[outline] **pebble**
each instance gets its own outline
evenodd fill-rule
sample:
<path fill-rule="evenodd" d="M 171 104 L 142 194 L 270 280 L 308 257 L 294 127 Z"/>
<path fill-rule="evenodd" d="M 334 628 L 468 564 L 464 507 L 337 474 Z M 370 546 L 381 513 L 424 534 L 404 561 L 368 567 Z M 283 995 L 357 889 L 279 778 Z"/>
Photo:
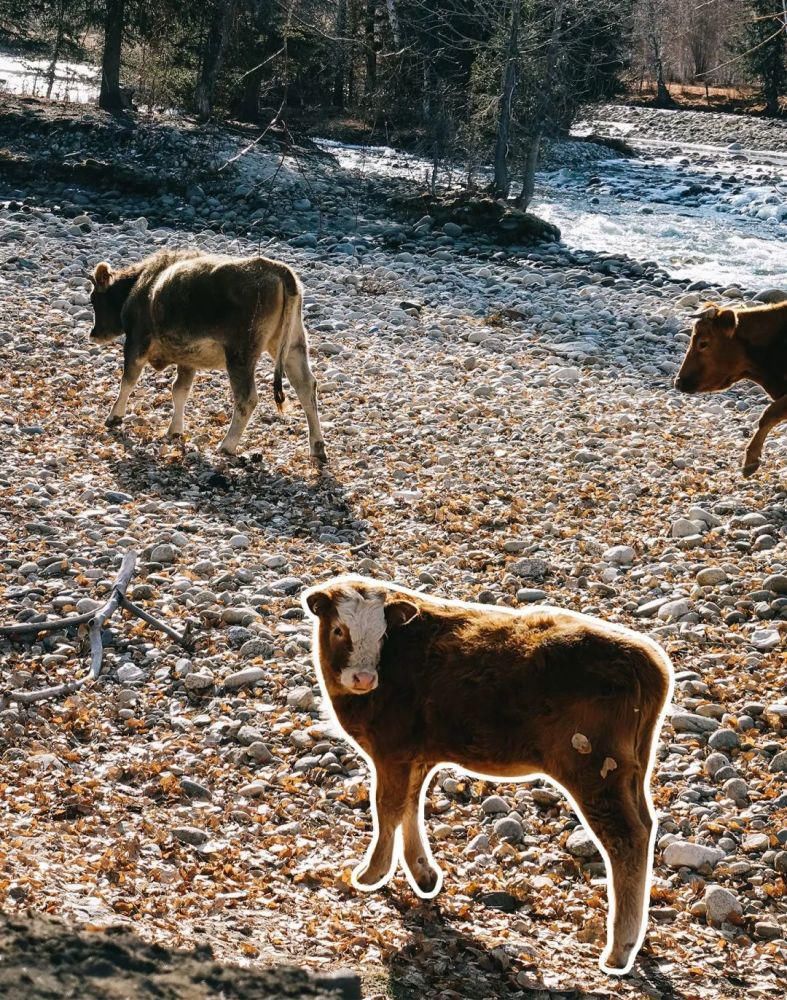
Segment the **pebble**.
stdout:
<path fill-rule="evenodd" d="M 151 550 L 150 557 L 152 561 L 164 564 L 174 563 L 176 559 L 176 550 L 174 546 L 167 543 L 155 545 Z"/>
<path fill-rule="evenodd" d="M 271 762 L 274 758 L 268 746 L 263 741 L 254 741 L 247 746 L 246 753 L 248 757 L 256 762 L 262 764 Z"/>
<path fill-rule="evenodd" d="M 195 827 L 189 826 L 174 827 L 171 831 L 173 837 L 182 843 L 194 846 L 200 846 L 206 843 L 210 838 L 209 834 L 205 831 Z"/>
<path fill-rule="evenodd" d="M 740 740 L 737 734 L 731 729 L 722 728 L 712 733 L 708 739 L 708 744 L 711 749 L 716 750 L 729 750 L 738 748 L 740 744 Z"/>
<path fill-rule="evenodd" d="M 707 567 L 699 571 L 696 576 L 697 583 L 701 586 L 716 586 L 726 583 L 728 579 L 727 573 L 719 567 Z"/>
<path fill-rule="evenodd" d="M 500 796 L 492 795 L 484 799 L 481 804 L 482 809 L 486 814 L 509 813 L 509 805 Z"/>
<path fill-rule="evenodd" d="M 699 734 L 712 732 L 718 729 L 720 724 L 714 719 L 692 713 L 680 711 L 675 711 L 670 718 L 673 728 L 676 732 L 695 733 Z"/>
<path fill-rule="evenodd" d="M 708 923 L 717 926 L 731 918 L 737 918 L 741 916 L 743 911 L 739 901 L 733 892 L 716 885 L 706 886 L 704 897 L 705 911 Z"/>
<path fill-rule="evenodd" d="M 293 688 L 287 693 L 287 706 L 290 708 L 307 712 L 312 710 L 315 706 L 315 699 L 312 688 L 306 686 Z"/>
<path fill-rule="evenodd" d="M 636 555 L 635 551 L 631 546 L 625 545 L 616 545 L 605 550 L 602 557 L 605 561 L 620 565 L 629 565 L 633 563 Z"/>
<path fill-rule="evenodd" d="M 588 859 L 594 857 L 598 854 L 598 848 L 594 840 L 583 826 L 578 826 L 570 834 L 566 842 L 566 849 L 574 856 L 583 859 Z"/>
<path fill-rule="evenodd" d="M 237 689 L 246 686 L 251 686 L 266 678 L 269 672 L 259 667 L 248 667 L 232 673 L 224 679 L 224 687 L 228 689 Z"/>
<path fill-rule="evenodd" d="M 673 841 L 666 846 L 663 852 L 664 861 L 670 868 L 677 869 L 685 867 L 695 870 L 712 870 L 724 856 L 724 852 L 717 849 L 679 839 Z"/>

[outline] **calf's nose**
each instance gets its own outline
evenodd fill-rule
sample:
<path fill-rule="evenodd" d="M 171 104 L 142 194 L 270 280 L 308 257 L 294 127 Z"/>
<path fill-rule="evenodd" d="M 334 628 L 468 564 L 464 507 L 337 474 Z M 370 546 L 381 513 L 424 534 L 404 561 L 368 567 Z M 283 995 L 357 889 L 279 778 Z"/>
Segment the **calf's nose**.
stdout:
<path fill-rule="evenodd" d="M 376 686 L 377 680 L 376 674 L 365 671 L 360 671 L 360 672 L 353 674 L 352 680 L 356 689 L 367 691 L 371 690 Z"/>

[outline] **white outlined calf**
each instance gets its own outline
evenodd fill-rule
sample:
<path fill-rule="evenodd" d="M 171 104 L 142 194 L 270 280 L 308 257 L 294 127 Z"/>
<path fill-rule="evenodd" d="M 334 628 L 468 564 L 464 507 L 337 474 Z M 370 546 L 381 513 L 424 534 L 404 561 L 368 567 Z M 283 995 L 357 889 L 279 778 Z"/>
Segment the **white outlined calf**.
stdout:
<path fill-rule="evenodd" d="M 314 619 L 313 655 L 326 709 L 370 767 L 373 838 L 363 863 L 352 874 L 355 888 L 372 891 L 390 879 L 399 860 L 414 891 L 425 900 L 438 894 L 443 880 L 428 843 L 423 809 L 430 780 L 438 769 L 449 766 L 486 781 L 528 781 L 545 778 L 563 792 L 597 845 L 607 867 L 609 891 L 607 943 L 600 960 L 602 970 L 615 974 L 628 973 L 645 936 L 656 827 L 649 787 L 660 729 L 673 688 L 672 667 L 663 649 L 646 636 L 578 613 L 542 605 L 518 610 L 434 598 L 388 583 L 354 575 L 337 577 L 306 590 L 302 605 Z M 360 661 L 353 648 L 364 650 Z"/>

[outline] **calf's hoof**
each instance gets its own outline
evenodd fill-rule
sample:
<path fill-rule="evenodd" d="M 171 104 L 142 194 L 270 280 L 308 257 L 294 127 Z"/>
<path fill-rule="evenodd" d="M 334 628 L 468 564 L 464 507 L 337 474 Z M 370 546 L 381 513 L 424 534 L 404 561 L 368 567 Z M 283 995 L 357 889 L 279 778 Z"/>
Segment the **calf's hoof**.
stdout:
<path fill-rule="evenodd" d="M 105 426 L 109 428 L 115 428 L 120 426 L 123 422 L 123 418 L 115 415 L 111 415 L 105 419 Z"/>
<path fill-rule="evenodd" d="M 362 864 L 355 869 L 352 875 L 353 884 L 358 888 L 365 891 L 372 890 L 379 887 L 386 879 L 388 875 L 388 871 L 382 871 L 378 868 L 367 866 Z"/>
<path fill-rule="evenodd" d="M 742 473 L 745 478 L 749 478 L 755 474 L 761 465 L 761 461 L 758 459 L 750 462 L 745 462 L 742 468 Z"/>
<path fill-rule="evenodd" d="M 217 450 L 219 454 L 231 456 L 235 456 L 237 450 L 237 446 L 226 445 L 223 441 L 219 446 Z"/>
<path fill-rule="evenodd" d="M 319 471 L 323 471 L 327 464 L 327 457 L 325 447 L 323 442 L 316 442 L 310 457 L 312 465 Z"/>
<path fill-rule="evenodd" d="M 420 895 L 430 897 L 436 894 L 439 888 L 440 874 L 438 870 L 432 867 L 424 861 L 416 866 L 412 873 Z"/>
<path fill-rule="evenodd" d="M 621 946 L 613 946 L 609 951 L 602 954 L 599 965 L 601 970 L 613 975 L 624 975 L 629 972 L 636 956 L 635 944 L 629 944 Z"/>

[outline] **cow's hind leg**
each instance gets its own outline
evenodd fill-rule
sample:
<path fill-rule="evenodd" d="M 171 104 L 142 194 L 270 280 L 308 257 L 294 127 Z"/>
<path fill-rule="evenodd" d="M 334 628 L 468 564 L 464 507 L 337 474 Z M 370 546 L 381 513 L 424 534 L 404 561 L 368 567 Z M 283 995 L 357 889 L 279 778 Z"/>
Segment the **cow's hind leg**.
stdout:
<path fill-rule="evenodd" d="M 777 425 L 787 420 L 787 395 L 777 399 L 764 410 L 760 418 L 757 430 L 747 446 L 742 472 L 744 476 L 748 477 L 754 474 L 760 466 L 763 446 L 767 436 Z"/>
<path fill-rule="evenodd" d="M 124 367 L 119 390 L 109 415 L 104 423 L 109 427 L 116 427 L 121 424 L 125 416 L 129 397 L 139 379 L 147 360 L 146 355 L 140 353 L 138 347 L 127 333 L 124 351 Z"/>
<path fill-rule="evenodd" d="M 189 396 L 196 372 L 195 369 L 178 365 L 177 370 L 177 377 L 172 387 L 173 407 L 173 415 L 167 433 L 168 438 L 184 434 L 184 409 Z"/>
<path fill-rule="evenodd" d="M 231 353 L 228 351 L 226 355 L 228 373 L 234 400 L 234 407 L 230 427 L 224 439 L 218 449 L 227 454 L 235 454 L 240 438 L 258 402 L 255 380 L 256 357 Z"/>
<path fill-rule="evenodd" d="M 377 830 L 366 861 L 357 867 L 353 874 L 354 883 L 361 889 L 372 889 L 381 884 L 391 872 L 396 831 L 401 822 L 410 786 L 411 766 L 404 764 L 387 764 L 375 763 L 376 780 L 375 803 L 377 818 Z"/>
<path fill-rule="evenodd" d="M 319 417 L 316 392 L 316 382 L 310 367 L 305 343 L 296 341 L 290 348 L 286 356 L 284 365 L 287 376 L 302 405 L 306 415 L 308 426 L 310 454 L 311 460 L 316 467 L 320 469 L 327 463 L 327 459 Z"/>
<path fill-rule="evenodd" d="M 646 803 L 642 773 L 636 765 L 620 762 L 617 769 L 607 774 L 601 787 L 594 781 L 585 789 L 575 787 L 573 791 L 578 804 L 592 831 L 604 847 L 609 859 L 608 878 L 612 933 L 601 959 L 601 968 L 614 973 L 624 973 L 630 968 L 642 939 L 647 912 L 651 855 L 651 836 L 653 821 Z"/>
<path fill-rule="evenodd" d="M 428 767 L 415 767 L 412 772 L 402 823 L 403 835 L 404 861 L 420 893 L 424 896 L 432 896 L 439 890 L 440 872 L 434 865 L 421 828 L 421 794 Z"/>

